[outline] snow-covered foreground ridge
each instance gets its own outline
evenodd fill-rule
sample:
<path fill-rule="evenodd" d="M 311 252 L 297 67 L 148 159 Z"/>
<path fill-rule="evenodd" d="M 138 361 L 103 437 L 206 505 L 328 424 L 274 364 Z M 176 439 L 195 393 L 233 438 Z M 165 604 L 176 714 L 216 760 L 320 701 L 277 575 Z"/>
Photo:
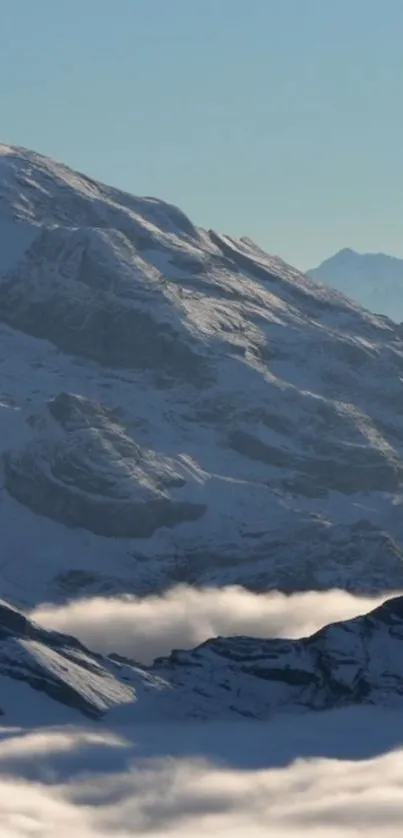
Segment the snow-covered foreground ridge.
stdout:
<path fill-rule="evenodd" d="M 102 592 L 163 590 L 169 583 L 240 584 L 257 590 L 279 588 L 285 591 L 337 587 L 367 592 L 403 588 L 401 489 L 403 470 L 403 345 L 398 328 L 388 319 L 371 315 L 338 293 L 316 283 L 250 242 L 198 229 L 174 206 L 152 198 L 137 198 L 94 181 L 33 152 L 2 145 L 0 149 L 0 445 L 3 465 L 0 475 L 1 584 L 3 597 L 22 604 Z"/>
<path fill-rule="evenodd" d="M 72 721 L 80 713 L 96 719 L 107 716 L 112 723 L 123 723 L 186 719 L 267 718 L 274 712 L 291 712 L 332 708 L 360 704 L 399 706 L 403 701 L 403 664 L 401 650 L 403 639 L 403 597 L 399 596 L 386 601 L 368 614 L 327 626 L 310 636 L 296 640 L 243 637 L 213 638 L 189 651 L 174 650 L 168 657 L 157 658 L 151 666 L 145 666 L 118 655 L 101 656 L 91 652 L 73 637 L 44 629 L 4 602 L 0 603 L 0 655 L 1 709 L 7 724 L 35 724 L 47 717 L 52 722 Z M 32 698 L 33 691 L 43 695 L 37 713 Z"/>

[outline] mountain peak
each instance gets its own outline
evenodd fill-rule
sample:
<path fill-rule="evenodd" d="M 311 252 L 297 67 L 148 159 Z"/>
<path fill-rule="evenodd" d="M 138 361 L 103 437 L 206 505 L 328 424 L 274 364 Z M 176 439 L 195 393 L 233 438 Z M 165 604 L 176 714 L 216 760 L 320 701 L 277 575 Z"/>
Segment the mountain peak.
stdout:
<path fill-rule="evenodd" d="M 349 247 L 347 247 L 340 249 L 336 254 L 336 256 L 345 255 L 349 255 L 353 254 L 357 255 L 357 251 Z"/>
<path fill-rule="evenodd" d="M 12 213 L 13 217 L 23 221 L 50 226 L 59 225 L 70 227 L 105 228 L 126 229 L 137 224 L 142 228 L 142 235 L 151 237 L 154 230 L 156 239 L 165 233 L 197 239 L 197 230 L 183 212 L 176 207 L 160 199 L 148 197 L 137 197 L 97 181 L 63 164 L 28 149 L 2 144 L 0 148 L 0 211 Z"/>
<path fill-rule="evenodd" d="M 319 267 L 308 272 L 311 277 L 352 296 L 363 305 L 376 313 L 384 314 L 398 321 L 403 320 L 403 259 L 382 253 L 359 253 L 349 248 L 344 248 L 323 262 Z"/>
<path fill-rule="evenodd" d="M 349 258 L 354 257 L 359 255 L 357 251 L 356 251 L 351 248 L 347 247 L 341 249 L 332 257 L 330 258 Z"/>

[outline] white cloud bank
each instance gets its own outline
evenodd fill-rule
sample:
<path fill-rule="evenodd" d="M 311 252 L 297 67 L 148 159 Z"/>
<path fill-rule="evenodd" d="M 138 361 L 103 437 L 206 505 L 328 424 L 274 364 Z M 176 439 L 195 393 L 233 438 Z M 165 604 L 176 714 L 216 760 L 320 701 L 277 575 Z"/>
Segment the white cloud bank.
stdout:
<path fill-rule="evenodd" d="M 403 822 L 403 750 L 359 761 L 340 761 L 322 758 L 298 759 L 283 768 L 239 769 L 190 756 L 179 758 L 160 757 L 144 761 L 135 756 L 136 742 L 128 747 L 129 759 L 116 773 L 108 773 L 108 762 L 104 753 L 105 773 L 89 773 L 86 752 L 79 752 L 85 742 L 85 733 L 47 731 L 40 733 L 28 733 L 0 742 L 0 835 L 4 838 L 94 838 L 201 838 L 205 836 L 221 838 L 313 838 L 356 838 L 359 834 L 371 838 L 401 838 Z M 59 752 L 63 758 L 77 751 L 74 772 L 50 766 Z M 120 743 L 112 741 L 110 734 L 105 734 L 104 747 L 125 752 Z M 276 726 L 274 722 L 270 737 L 272 757 L 276 746 Z M 100 745 L 88 734 L 88 749 L 96 748 Z M 13 776 L 13 759 L 18 757 L 19 776 Z M 316 717 L 309 717 L 304 724 L 314 730 Z M 29 778 L 29 771 L 34 766 L 38 779 Z M 352 723 L 345 727 L 353 736 Z M 289 724 L 300 725 L 300 721 L 289 720 Z M 222 736 L 228 738 L 228 732 L 222 728 Z M 375 714 L 376 724 L 382 720 Z M 262 727 L 263 741 L 267 734 Z"/>
<path fill-rule="evenodd" d="M 401 838 L 403 826 L 403 738 L 400 714 L 367 707 L 344 711 L 273 718 L 265 723 L 143 726 L 109 732 L 95 725 L 90 729 L 39 729 L 35 731 L 0 731 L 0 838 L 147 838 L 267 838 L 358 838 Z M 372 609 L 385 599 L 359 598 L 341 591 L 284 595 L 275 592 L 257 595 L 236 587 L 200 590 L 180 586 L 160 597 L 95 599 L 72 603 L 64 607 L 44 606 L 35 610 L 32 617 L 46 626 L 78 636 L 91 647 L 104 652 L 117 651 L 146 662 L 177 647 L 190 647 L 214 635 L 299 636 L 309 634 L 331 621 L 349 618 Z"/>
<path fill-rule="evenodd" d="M 340 590 L 300 593 L 287 596 L 276 592 L 256 594 L 239 587 L 197 589 L 181 585 L 161 596 L 108 598 L 95 598 L 73 602 L 65 606 L 44 605 L 34 610 L 31 617 L 46 627 L 74 635 L 93 650 L 105 653 L 118 652 L 148 665 L 156 656 L 169 654 L 173 648 L 191 648 L 213 636 L 248 635 L 263 637 L 299 637 L 308 635 L 330 622 L 350 618 L 369 611 L 385 600 L 386 596 L 375 598 L 362 598 Z"/>

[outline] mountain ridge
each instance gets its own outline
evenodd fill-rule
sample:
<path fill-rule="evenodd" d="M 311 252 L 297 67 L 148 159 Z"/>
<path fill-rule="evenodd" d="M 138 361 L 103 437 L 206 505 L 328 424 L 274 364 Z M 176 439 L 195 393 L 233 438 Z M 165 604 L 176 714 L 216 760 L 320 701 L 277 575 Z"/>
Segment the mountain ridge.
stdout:
<path fill-rule="evenodd" d="M 244 717 L 266 719 L 277 713 L 332 709 L 363 704 L 401 706 L 403 699 L 403 667 L 400 649 L 403 637 L 403 596 L 387 600 L 368 614 L 325 626 L 314 634 L 297 640 L 244 637 L 213 638 L 188 651 L 173 650 L 169 656 L 156 659 L 150 667 L 113 653 L 107 656 L 94 654 L 73 637 L 46 630 L 6 603 L 0 602 L 0 679 L 3 685 L 1 710 L 7 723 L 28 723 L 31 690 L 41 694 L 46 703 L 50 700 L 50 715 L 59 721 L 76 720 L 82 716 L 115 724 L 186 719 L 224 719 Z M 18 716 L 21 711 L 21 689 L 25 698 L 22 704 L 23 719 Z M 44 718 L 49 704 L 45 703 Z"/>
<path fill-rule="evenodd" d="M 369 592 L 403 589 L 403 529 L 401 522 L 403 459 L 403 342 L 399 329 L 389 319 L 372 315 L 357 304 L 262 251 L 251 241 L 196 228 L 180 211 L 161 200 L 137 198 L 98 183 L 32 152 L 0 145 L 0 479 L 0 525 L 3 535 L 2 596 L 23 606 L 89 593 L 154 592 L 181 581 L 193 584 L 240 584 L 253 589 L 301 590 L 332 587 Z"/>

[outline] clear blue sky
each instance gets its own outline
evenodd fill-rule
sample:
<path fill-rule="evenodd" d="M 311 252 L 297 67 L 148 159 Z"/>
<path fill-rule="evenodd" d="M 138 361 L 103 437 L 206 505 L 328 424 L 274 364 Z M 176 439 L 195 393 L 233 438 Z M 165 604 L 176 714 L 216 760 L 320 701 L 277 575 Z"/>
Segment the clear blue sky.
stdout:
<path fill-rule="evenodd" d="M 248 234 L 263 246 L 303 268 L 311 267 L 340 247 L 350 246 L 359 250 L 381 250 L 403 256 L 403 0 L 0 0 L 1 140 L 37 149 L 100 179 L 139 194 L 155 195 L 178 204 L 197 223 L 237 235 Z"/>

